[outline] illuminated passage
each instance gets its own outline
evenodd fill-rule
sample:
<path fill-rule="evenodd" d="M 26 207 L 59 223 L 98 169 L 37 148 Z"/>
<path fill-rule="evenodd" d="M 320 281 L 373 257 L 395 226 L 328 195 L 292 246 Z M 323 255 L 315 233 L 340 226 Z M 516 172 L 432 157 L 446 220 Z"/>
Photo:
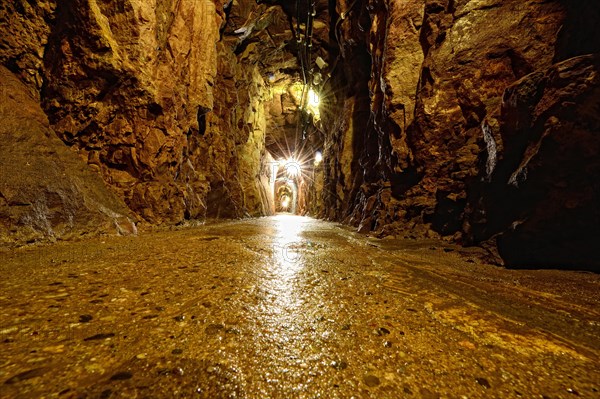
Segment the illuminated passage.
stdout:
<path fill-rule="evenodd" d="M 419 241 L 401 237 L 382 240 L 361 236 L 336 224 L 288 214 L 271 217 L 218 223 L 194 228 L 149 233 L 134 237 L 107 237 L 45 247 L 0 250 L 0 397 L 106 397 L 293 398 L 379 398 L 598 397 L 600 336 L 599 275 L 553 271 L 510 271 L 485 264 L 483 251 L 462 249 L 436 240 Z"/>

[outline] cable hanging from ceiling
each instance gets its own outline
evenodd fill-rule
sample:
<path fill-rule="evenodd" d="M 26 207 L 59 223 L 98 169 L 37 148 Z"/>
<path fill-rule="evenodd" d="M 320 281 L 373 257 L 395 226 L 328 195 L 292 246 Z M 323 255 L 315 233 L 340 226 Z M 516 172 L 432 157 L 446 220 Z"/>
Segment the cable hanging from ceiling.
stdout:
<path fill-rule="evenodd" d="M 301 0 L 296 0 L 296 26 L 298 55 L 300 62 L 302 79 L 303 83 L 302 92 L 300 98 L 300 108 L 301 116 L 298 121 L 296 134 L 297 138 L 301 126 L 302 134 L 302 140 L 306 139 L 308 127 L 310 123 L 309 115 L 307 111 L 307 104 L 309 100 L 309 95 L 313 81 L 313 74 L 311 54 L 314 19 L 316 15 L 316 4 L 315 0 L 306 0 L 306 11 L 307 9 L 306 21 L 304 25 L 304 32 L 302 31 L 301 22 Z"/>

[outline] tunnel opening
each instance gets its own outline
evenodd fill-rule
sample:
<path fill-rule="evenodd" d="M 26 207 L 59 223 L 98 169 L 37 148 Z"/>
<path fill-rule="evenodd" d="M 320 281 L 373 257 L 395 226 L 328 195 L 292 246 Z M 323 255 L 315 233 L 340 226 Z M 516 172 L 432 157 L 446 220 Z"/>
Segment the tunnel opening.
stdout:
<path fill-rule="evenodd" d="M 291 179 L 287 179 L 284 181 L 280 181 L 276 186 L 276 192 L 275 196 L 276 202 L 276 213 L 288 213 L 295 214 L 297 206 L 297 188 L 295 183 Z"/>
<path fill-rule="evenodd" d="M 301 205 L 303 197 L 300 191 L 305 184 L 305 177 L 306 169 L 297 159 L 291 157 L 287 158 L 281 158 L 276 161 L 272 162 L 271 175 L 271 187 L 275 213 L 303 214 L 303 208 Z"/>

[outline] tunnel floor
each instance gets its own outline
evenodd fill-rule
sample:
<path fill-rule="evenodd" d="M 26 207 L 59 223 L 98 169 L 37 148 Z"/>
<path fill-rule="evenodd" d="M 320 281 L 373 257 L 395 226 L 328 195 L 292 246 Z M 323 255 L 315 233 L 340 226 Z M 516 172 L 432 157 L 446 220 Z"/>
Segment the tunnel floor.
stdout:
<path fill-rule="evenodd" d="M 291 215 L 218 223 L 199 227 L 149 233 L 134 237 L 110 237 L 0 252 L 0 398 L 57 397 L 61 398 L 164 397 L 234 398 L 484 398 L 545 398 L 600 397 L 600 276 L 590 273 L 555 271 L 515 271 L 482 264 L 480 252 L 451 246 L 442 242 L 401 239 L 378 240 L 359 235 L 340 225 Z"/>

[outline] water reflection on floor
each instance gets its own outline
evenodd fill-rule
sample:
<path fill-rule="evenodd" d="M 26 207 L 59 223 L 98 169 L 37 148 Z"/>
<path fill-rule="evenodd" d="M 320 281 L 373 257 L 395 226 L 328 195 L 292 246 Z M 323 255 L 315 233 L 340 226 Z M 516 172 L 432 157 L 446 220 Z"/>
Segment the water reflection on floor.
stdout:
<path fill-rule="evenodd" d="M 366 239 L 334 224 L 284 213 L 274 217 L 219 223 L 204 227 L 121 238 L 117 237 L 0 252 L 0 397 L 112 398 L 117 397 L 284 398 L 376 398 L 599 397 L 600 371 L 600 279 L 599 275 L 551 271 L 510 271 L 483 264 L 477 254 L 435 241 Z"/>
<path fill-rule="evenodd" d="M 294 277 L 298 271 L 303 267 L 302 251 L 306 244 L 306 240 L 301 237 L 302 232 L 311 219 L 295 215 L 285 214 L 281 214 L 273 217 L 276 232 L 273 245 L 273 255 L 275 262 L 275 267 L 280 271 L 281 275 L 287 279 Z"/>
<path fill-rule="evenodd" d="M 273 340 L 273 344 L 287 344 L 288 331 L 297 329 L 296 318 L 302 305 L 302 295 L 298 290 L 302 286 L 301 281 L 302 277 L 301 272 L 304 268 L 305 257 L 303 255 L 303 250 L 306 245 L 306 240 L 301 237 L 305 225 L 310 222 L 310 219 L 288 214 L 281 214 L 272 218 L 275 231 L 272 240 L 272 250 L 271 257 L 266 259 L 263 265 L 267 278 L 261 279 L 260 290 L 266 294 L 266 300 L 261 303 L 260 313 L 270 316 L 263 321 L 269 328 L 269 338 Z"/>

